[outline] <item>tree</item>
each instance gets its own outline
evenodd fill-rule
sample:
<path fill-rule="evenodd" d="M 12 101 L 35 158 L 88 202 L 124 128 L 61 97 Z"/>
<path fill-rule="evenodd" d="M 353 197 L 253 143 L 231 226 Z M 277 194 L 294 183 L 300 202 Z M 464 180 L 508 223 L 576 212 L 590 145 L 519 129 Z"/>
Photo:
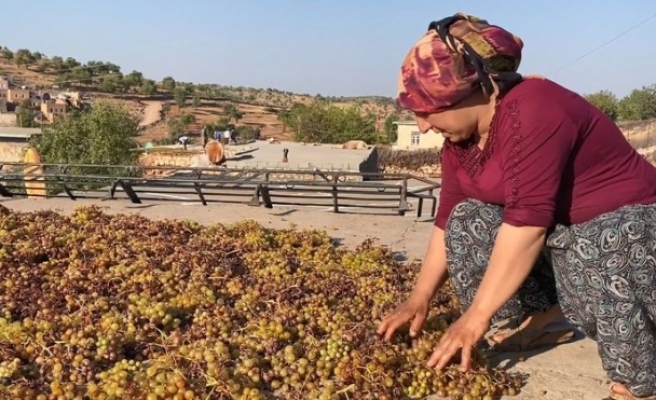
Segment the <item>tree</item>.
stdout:
<path fill-rule="evenodd" d="M 34 120 L 35 116 L 35 110 L 30 100 L 26 99 L 21 102 L 16 113 L 17 123 L 19 127 L 32 127 L 36 125 Z"/>
<path fill-rule="evenodd" d="M 69 75 L 70 78 L 78 83 L 85 84 L 89 84 L 91 81 L 91 74 L 88 68 L 76 67 L 71 70 L 71 71 Z"/>
<path fill-rule="evenodd" d="M 172 93 L 174 90 L 176 86 L 176 82 L 175 81 L 172 77 L 168 76 L 162 79 L 162 86 L 163 86 L 165 90 Z"/>
<path fill-rule="evenodd" d="M 369 113 L 365 114 L 358 107 L 341 108 L 322 101 L 318 101 L 308 105 L 297 103 L 289 110 L 280 114 L 280 118 L 283 124 L 294 131 L 294 137 L 295 141 L 326 143 L 340 143 L 350 140 L 363 140 L 369 143 L 379 142 L 375 127 L 375 116 Z"/>
<path fill-rule="evenodd" d="M 142 94 L 148 96 L 152 95 L 155 91 L 156 90 L 155 83 L 154 81 L 150 80 L 145 80 L 142 84 L 140 88 L 141 95 Z"/>
<path fill-rule="evenodd" d="M 30 64 L 35 61 L 34 57 L 33 56 L 29 50 L 25 49 L 20 49 L 13 53 L 13 62 L 18 66 L 26 66 Z"/>
<path fill-rule="evenodd" d="M 224 111 L 224 113 L 228 116 L 229 120 L 233 120 L 234 118 L 235 123 L 239 123 L 237 122 L 244 116 L 244 112 L 235 107 L 233 104 L 228 104 L 223 107 Z"/>
<path fill-rule="evenodd" d="M 12 60 L 14 56 L 13 52 L 7 48 L 4 48 L 0 50 L 0 58 L 3 58 L 8 60 Z"/>
<path fill-rule="evenodd" d="M 598 92 L 590 94 L 584 96 L 586 100 L 610 117 L 614 121 L 616 121 L 619 115 L 619 101 L 615 94 L 607 90 L 603 90 Z"/>
<path fill-rule="evenodd" d="M 53 56 L 52 58 L 51 56 L 49 63 L 49 67 L 57 71 L 64 69 L 64 62 L 62 57 L 58 56 Z"/>
<path fill-rule="evenodd" d="M 142 73 L 137 71 L 132 71 L 132 72 L 124 77 L 124 81 L 126 85 L 126 86 L 131 87 L 135 86 L 137 87 L 141 86 L 144 81 L 144 78 Z"/>
<path fill-rule="evenodd" d="M 646 86 L 641 89 L 635 89 L 627 96 L 620 101 L 619 106 L 619 115 L 622 120 L 632 121 L 656 118 L 656 85 Z"/>
<path fill-rule="evenodd" d="M 386 117 L 383 126 L 384 131 L 388 143 L 393 143 L 397 141 L 397 128 L 395 122 L 399 121 L 400 116 L 398 112 L 395 112 Z"/>
<path fill-rule="evenodd" d="M 56 120 L 52 127 L 45 128 L 43 134 L 30 140 L 32 145 L 36 147 L 46 163 L 69 164 L 92 164 L 98 167 L 71 167 L 70 172 L 74 174 L 92 174 L 118 175 L 128 173 L 125 169 L 120 170 L 104 167 L 108 165 L 133 165 L 139 154 L 135 150 L 139 147 L 135 139 L 138 135 L 139 121 L 130 111 L 127 107 L 119 104 L 102 101 L 97 101 L 89 111 L 74 111 L 60 119 Z"/>
<path fill-rule="evenodd" d="M 186 129 L 187 129 L 188 125 L 195 122 L 195 118 L 192 114 L 188 113 L 183 113 L 182 115 L 175 119 L 169 122 L 170 134 L 171 138 L 176 139 L 185 133 Z"/>
<path fill-rule="evenodd" d="M 186 99 L 187 95 L 185 90 L 184 89 L 184 88 L 179 87 L 175 89 L 174 94 L 174 98 L 175 102 L 178 106 L 182 108 L 186 105 Z"/>
<path fill-rule="evenodd" d="M 194 108 L 197 108 L 201 106 L 201 100 L 199 96 L 194 96 L 192 100 L 192 104 Z"/>
<path fill-rule="evenodd" d="M 120 74 L 112 73 L 113 74 L 108 74 L 101 77 L 100 86 L 99 85 L 100 90 L 104 91 L 108 93 L 115 93 L 118 89 L 122 87 L 122 77 Z"/>
<path fill-rule="evenodd" d="M 67 57 L 64 61 L 64 67 L 70 70 L 76 67 L 77 67 L 81 66 L 80 62 L 78 62 L 75 58 L 71 57 Z"/>

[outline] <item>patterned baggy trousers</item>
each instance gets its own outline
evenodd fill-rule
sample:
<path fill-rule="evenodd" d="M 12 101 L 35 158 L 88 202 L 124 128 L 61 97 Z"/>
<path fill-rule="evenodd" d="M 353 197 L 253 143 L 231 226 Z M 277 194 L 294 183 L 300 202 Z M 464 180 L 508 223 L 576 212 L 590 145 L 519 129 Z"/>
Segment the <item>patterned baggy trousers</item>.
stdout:
<path fill-rule="evenodd" d="M 626 384 L 633 394 L 639 397 L 656 394 L 656 205 L 645 206 L 638 205 L 624 207 L 586 222 L 569 226 L 557 225 L 547 238 L 546 245 L 529 276 L 512 299 L 495 315 L 493 322 L 520 316 L 535 311 L 543 311 L 559 303 L 568 321 L 597 343 L 603 366 L 611 381 Z M 488 265 L 495 239 L 503 218 L 503 207 L 468 199 L 457 205 L 452 212 L 445 228 L 448 270 L 457 294 L 464 309 L 470 306 Z"/>

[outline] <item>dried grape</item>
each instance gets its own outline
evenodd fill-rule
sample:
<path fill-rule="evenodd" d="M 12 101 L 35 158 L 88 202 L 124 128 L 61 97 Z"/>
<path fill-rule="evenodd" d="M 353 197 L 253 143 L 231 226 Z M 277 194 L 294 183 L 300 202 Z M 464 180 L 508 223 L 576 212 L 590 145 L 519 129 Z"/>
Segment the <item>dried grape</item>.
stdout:
<path fill-rule="evenodd" d="M 426 359 L 445 328 L 457 315 L 457 301 L 447 285 L 436 297 L 423 335 L 411 341 L 405 332 L 392 344 L 381 341 L 375 334 L 376 322 L 410 292 L 418 270 L 418 263 L 396 263 L 390 250 L 367 241 L 353 251 L 337 247 L 325 232 L 313 230 L 272 230 L 250 220 L 231 225 L 203 226 L 190 221 L 155 221 L 134 215 L 107 215 L 98 207 L 79 208 L 68 217 L 49 210 L 30 213 L 12 212 L 0 205 L 0 398 L 41 399 L 187 399 L 389 399 L 420 398 L 433 394 L 458 399 L 487 399 L 517 392 L 523 384 L 521 376 L 485 366 L 481 356 L 477 368 L 461 374 L 454 365 L 440 372 L 425 368 Z"/>

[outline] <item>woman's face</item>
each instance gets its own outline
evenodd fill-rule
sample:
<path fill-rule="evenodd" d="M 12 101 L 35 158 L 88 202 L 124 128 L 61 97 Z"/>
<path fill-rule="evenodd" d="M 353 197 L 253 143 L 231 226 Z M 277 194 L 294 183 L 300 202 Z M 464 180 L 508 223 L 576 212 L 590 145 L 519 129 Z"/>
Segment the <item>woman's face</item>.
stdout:
<path fill-rule="evenodd" d="M 432 129 L 440 133 L 448 140 L 455 143 L 466 141 L 474 135 L 479 133 L 479 115 L 484 108 L 481 108 L 489 101 L 483 101 L 475 95 L 466 99 L 460 103 L 446 110 L 434 113 L 415 113 L 415 118 L 421 132 L 425 133 Z"/>

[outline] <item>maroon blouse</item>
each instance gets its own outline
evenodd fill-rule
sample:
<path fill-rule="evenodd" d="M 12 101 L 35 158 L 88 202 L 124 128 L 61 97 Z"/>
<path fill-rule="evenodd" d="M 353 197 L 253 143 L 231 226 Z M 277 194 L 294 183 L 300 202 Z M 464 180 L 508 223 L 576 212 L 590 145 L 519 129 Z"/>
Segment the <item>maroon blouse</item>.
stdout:
<path fill-rule="evenodd" d="M 549 80 L 531 79 L 518 84 L 501 99 L 491 126 L 490 137 L 482 151 L 476 144 L 458 144 L 448 143 L 444 146 L 442 161 L 442 185 L 435 225 L 443 229 L 454 206 L 467 197 L 485 202 L 505 206 L 503 221 L 511 225 L 550 227 L 557 223 L 567 225 L 581 223 L 626 205 L 656 203 L 656 169 L 632 148 L 614 122 L 580 96 Z"/>

